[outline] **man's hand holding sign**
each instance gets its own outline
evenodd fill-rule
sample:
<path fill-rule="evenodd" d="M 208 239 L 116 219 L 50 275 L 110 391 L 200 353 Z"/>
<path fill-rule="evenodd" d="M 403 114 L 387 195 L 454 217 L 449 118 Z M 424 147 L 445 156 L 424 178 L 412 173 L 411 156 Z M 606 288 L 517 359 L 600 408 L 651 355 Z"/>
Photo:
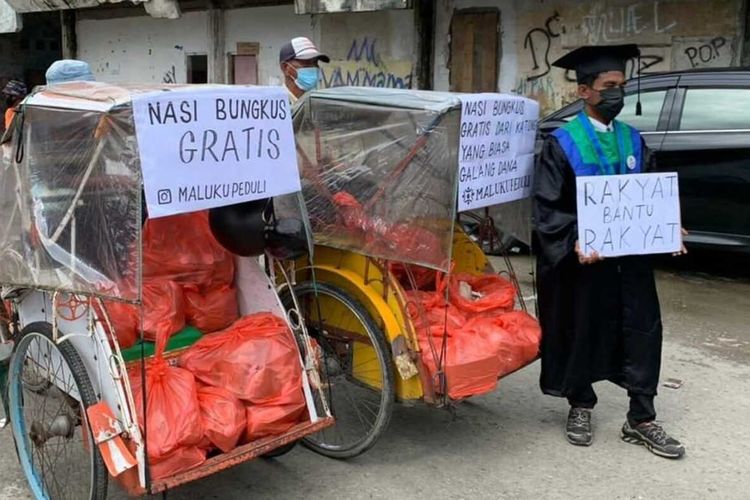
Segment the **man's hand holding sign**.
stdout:
<path fill-rule="evenodd" d="M 578 242 L 575 249 L 581 264 L 589 264 L 608 257 L 665 253 L 679 254 L 684 252 L 682 241 L 683 232 L 680 223 L 679 191 L 676 173 L 648 173 L 622 175 L 577 177 Z"/>

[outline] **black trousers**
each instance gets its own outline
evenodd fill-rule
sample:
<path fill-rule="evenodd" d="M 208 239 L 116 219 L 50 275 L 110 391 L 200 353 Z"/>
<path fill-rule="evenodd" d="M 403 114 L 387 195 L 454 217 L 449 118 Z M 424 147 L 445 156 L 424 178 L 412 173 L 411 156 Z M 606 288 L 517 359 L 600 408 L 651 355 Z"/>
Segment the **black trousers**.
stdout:
<path fill-rule="evenodd" d="M 632 427 L 643 422 L 653 421 L 656 417 L 656 413 L 654 405 L 654 396 L 639 394 L 628 391 L 628 395 L 630 399 L 630 404 L 627 416 L 628 421 Z M 593 409 L 599 400 L 592 386 L 588 386 L 576 391 L 575 394 L 568 397 L 569 404 L 573 407 Z"/>

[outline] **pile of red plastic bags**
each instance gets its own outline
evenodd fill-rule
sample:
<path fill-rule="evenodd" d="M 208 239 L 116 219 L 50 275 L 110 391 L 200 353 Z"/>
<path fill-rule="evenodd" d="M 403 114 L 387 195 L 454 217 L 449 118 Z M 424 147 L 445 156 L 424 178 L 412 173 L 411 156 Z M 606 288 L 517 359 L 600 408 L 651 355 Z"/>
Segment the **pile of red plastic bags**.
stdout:
<path fill-rule="evenodd" d="M 509 281 L 496 274 L 478 275 L 457 273 L 444 277 L 437 275 L 434 291 L 407 291 L 408 311 L 417 333 L 422 363 L 433 381 L 433 387 L 440 387 L 440 372 L 444 375 L 446 391 L 451 399 L 457 400 L 490 392 L 496 388 L 498 379 L 530 363 L 537 357 L 541 338 L 541 329 L 536 319 L 522 311 L 514 310 L 516 289 Z M 417 270 L 416 276 L 425 275 Z"/>
<path fill-rule="evenodd" d="M 234 287 L 234 257 L 219 245 L 211 235 L 206 212 L 148 220 L 144 229 L 142 307 L 114 302 L 107 303 L 106 308 L 121 348 L 131 346 L 138 341 L 141 317 L 145 339 L 155 341 L 155 356 L 146 362 L 144 371 L 139 362 L 130 366 L 129 376 L 140 424 L 145 433 L 151 479 L 167 477 L 202 464 L 211 454 L 228 452 L 240 445 L 283 433 L 307 419 L 306 402 L 302 389 L 302 372 L 297 345 L 290 329 L 284 320 L 268 312 L 239 317 L 236 291 Z M 188 324 L 206 333 L 177 358 L 167 359 L 165 352 L 169 338 Z"/>
<path fill-rule="evenodd" d="M 163 356 L 164 342 L 158 339 L 156 356 L 147 363 L 145 372 L 146 402 L 144 409 L 142 394 L 143 379 L 138 364 L 131 370 L 130 379 L 140 423 L 145 430 L 151 474 L 155 480 L 201 465 L 210 453 L 229 452 L 239 445 L 249 443 L 265 437 L 282 434 L 307 418 L 306 405 L 301 382 L 302 372 L 295 341 L 286 323 L 272 313 L 258 313 L 241 318 L 225 330 L 206 335 L 183 353 L 173 365 Z"/>
<path fill-rule="evenodd" d="M 143 256 L 142 315 L 144 339 L 154 341 L 161 336 L 171 336 L 190 324 L 204 333 L 222 330 L 238 318 L 237 298 L 233 283 L 234 277 L 234 257 L 216 241 L 210 230 L 206 211 L 168 217 L 146 220 L 143 233 Z M 121 303 L 109 302 L 106 307 L 121 348 L 129 348 L 139 340 L 140 310 L 135 306 Z"/>

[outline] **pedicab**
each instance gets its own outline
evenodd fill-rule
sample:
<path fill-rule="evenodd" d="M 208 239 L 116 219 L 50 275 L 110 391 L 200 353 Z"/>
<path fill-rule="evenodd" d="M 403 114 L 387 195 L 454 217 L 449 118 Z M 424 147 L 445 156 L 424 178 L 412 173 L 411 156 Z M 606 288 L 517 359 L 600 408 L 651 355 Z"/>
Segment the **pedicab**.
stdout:
<path fill-rule="evenodd" d="M 466 234 L 463 224 L 479 222 L 486 226 L 488 210 L 512 226 L 529 228 L 528 210 L 530 193 L 538 104 L 522 97 L 495 94 L 471 95 L 407 90 L 340 88 L 312 91 L 295 111 L 294 126 L 305 201 L 314 234 L 315 250 L 312 266 L 300 261 L 294 286 L 303 317 L 319 351 L 328 400 L 337 424 L 303 439 L 307 447 L 332 458 L 350 458 L 373 446 L 388 426 L 394 403 L 423 403 L 448 409 L 463 399 L 492 391 L 500 379 L 536 360 L 541 332 L 537 320 L 528 314 L 512 264 L 506 257 L 504 271 L 497 274 L 477 241 Z"/>
<path fill-rule="evenodd" d="M 0 176 L 0 202 L 4 216 L 0 236 L 2 305 L 10 327 L 3 340 L 13 344 L 5 396 L 17 456 L 35 498 L 104 499 L 111 479 L 131 495 L 156 494 L 260 456 L 277 456 L 289 450 L 300 438 L 332 424 L 305 325 L 284 309 L 274 283 L 286 274 L 282 260 L 297 258 L 311 246 L 298 194 L 299 179 L 294 152 L 281 170 L 263 158 L 258 145 L 264 138 L 273 158 L 280 138 L 293 135 L 286 94 L 277 88 L 212 86 L 116 86 L 93 82 L 73 82 L 39 90 L 26 99 L 3 146 L 5 160 Z M 185 187 L 189 177 L 209 165 L 218 180 L 218 168 L 239 172 L 241 183 L 197 191 Z M 190 205 L 164 210 L 170 201 L 163 187 L 150 200 L 149 179 L 168 169 L 185 168 L 180 178 L 165 176 L 166 186 L 173 186 L 175 201 L 186 192 Z M 143 119 L 172 129 L 142 129 Z M 249 136 L 251 131 L 269 130 L 271 135 Z M 245 133 L 230 146 L 229 135 Z M 219 106 L 227 105 L 227 115 L 220 116 Z"/>

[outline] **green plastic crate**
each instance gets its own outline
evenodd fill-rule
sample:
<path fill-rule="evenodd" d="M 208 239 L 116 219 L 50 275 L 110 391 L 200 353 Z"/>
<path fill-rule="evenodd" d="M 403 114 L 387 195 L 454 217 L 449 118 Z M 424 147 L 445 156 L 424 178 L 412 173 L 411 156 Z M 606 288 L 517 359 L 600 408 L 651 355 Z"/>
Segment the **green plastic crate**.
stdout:
<path fill-rule="evenodd" d="M 193 344 L 202 337 L 203 334 L 193 326 L 186 326 L 184 329 L 170 337 L 166 349 L 167 352 L 191 346 Z M 129 348 L 122 350 L 122 354 L 125 362 L 131 362 L 141 359 L 142 353 L 140 340 L 136 344 Z M 154 356 L 155 351 L 155 343 L 150 341 L 143 341 L 143 356 L 148 357 Z"/>

